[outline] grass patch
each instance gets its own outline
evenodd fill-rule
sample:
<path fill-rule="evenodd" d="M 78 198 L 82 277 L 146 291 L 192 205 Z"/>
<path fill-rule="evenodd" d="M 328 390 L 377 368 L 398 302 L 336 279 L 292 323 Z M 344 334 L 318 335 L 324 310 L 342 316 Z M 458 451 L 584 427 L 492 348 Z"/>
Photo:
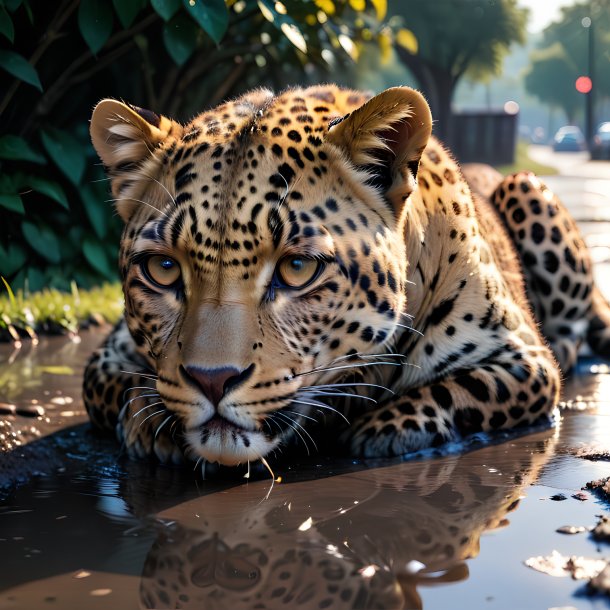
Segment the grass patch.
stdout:
<path fill-rule="evenodd" d="M 13 294 L 8 285 L 5 286 L 6 292 L 0 296 L 0 341 L 18 340 L 24 336 L 34 337 L 40 333 L 53 334 L 76 333 L 82 328 L 93 324 L 114 323 L 119 320 L 123 312 L 123 296 L 120 284 L 115 283 L 88 290 L 79 290 L 74 283 L 70 293 L 62 292 L 55 289 L 47 289 L 31 293 L 20 290 Z"/>
<path fill-rule="evenodd" d="M 555 175 L 558 173 L 557 169 L 537 162 L 531 159 L 528 155 L 529 144 L 524 140 L 518 139 L 516 147 L 515 160 L 512 164 L 507 165 L 495 166 L 500 173 L 506 175 L 520 171 L 527 170 L 539 175 Z"/>

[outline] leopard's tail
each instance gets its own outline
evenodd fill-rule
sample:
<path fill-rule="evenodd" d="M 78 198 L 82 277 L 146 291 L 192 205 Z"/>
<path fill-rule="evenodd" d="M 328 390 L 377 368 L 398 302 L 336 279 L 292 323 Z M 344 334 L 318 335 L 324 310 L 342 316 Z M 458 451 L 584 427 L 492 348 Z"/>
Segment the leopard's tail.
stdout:
<path fill-rule="evenodd" d="M 589 345 L 596 354 L 606 359 L 610 359 L 610 305 L 604 297 L 598 287 L 594 285 L 592 293 L 592 303 L 587 317 L 589 323 L 586 338 Z"/>

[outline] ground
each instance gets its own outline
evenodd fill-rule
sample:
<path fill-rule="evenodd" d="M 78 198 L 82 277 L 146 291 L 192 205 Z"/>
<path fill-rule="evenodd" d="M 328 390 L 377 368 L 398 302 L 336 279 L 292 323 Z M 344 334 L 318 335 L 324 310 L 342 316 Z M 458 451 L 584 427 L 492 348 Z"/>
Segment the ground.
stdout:
<path fill-rule="evenodd" d="M 151 607 L 150 595 L 171 595 L 171 582 L 182 568 L 168 560 L 173 557 L 189 558 L 179 594 L 190 596 L 181 607 L 214 607 L 212 600 L 228 607 L 252 607 L 249 596 L 277 594 L 273 607 L 279 607 L 291 590 L 305 596 L 308 583 L 324 598 L 315 601 L 336 608 L 362 607 L 353 598 L 390 607 L 527 609 L 574 606 L 580 610 L 608 607 L 605 599 L 584 597 L 585 586 L 568 578 L 554 578 L 525 567 L 525 560 L 557 551 L 564 556 L 610 557 L 610 545 L 594 541 L 586 530 L 570 536 L 555 531 L 565 525 L 593 527 L 599 514 L 610 511 L 609 501 L 582 487 L 588 482 L 608 476 L 608 463 L 578 457 L 592 451 L 602 456 L 610 451 L 610 368 L 585 357 L 564 391 L 565 408 L 558 426 L 490 444 L 481 439 L 415 460 L 346 461 L 317 458 L 298 463 L 274 460 L 275 485 L 264 469 L 253 469 L 251 482 L 244 484 L 245 469 L 228 477 L 177 470 L 118 459 L 115 442 L 92 435 L 79 397 L 83 361 L 103 334 L 84 333 L 80 342 L 62 338 L 42 339 L 38 347 L 25 342 L 19 351 L 5 344 L 0 351 L 0 437 L 5 452 L 0 459 L 0 481 L 6 484 L 0 505 L 0 547 L 11 560 L 0 570 L 0 608 L 86 607 L 91 609 Z M 581 224 L 596 261 L 597 280 L 610 298 L 610 163 L 587 163 L 579 156 L 558 156 L 543 150 L 534 150 L 542 163 L 558 166 L 560 173 L 548 179 Z M 223 579 L 222 567 L 231 564 L 234 578 Z M 338 573 L 342 589 L 332 583 Z"/>

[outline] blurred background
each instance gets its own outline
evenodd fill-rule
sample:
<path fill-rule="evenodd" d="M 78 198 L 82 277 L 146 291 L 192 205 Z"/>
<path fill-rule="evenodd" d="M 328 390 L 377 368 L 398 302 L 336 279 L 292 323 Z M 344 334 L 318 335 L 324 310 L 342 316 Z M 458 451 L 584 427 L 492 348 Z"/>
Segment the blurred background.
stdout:
<path fill-rule="evenodd" d="M 281 0 L 61 0 L 0 0 L 0 273 L 13 290 L 88 288 L 117 280 L 116 257 L 121 226 L 113 210 L 102 169 L 88 139 L 88 122 L 93 105 L 102 97 L 116 97 L 184 121 L 204 109 L 252 87 L 265 86 L 278 90 L 290 85 L 332 81 L 352 87 L 376 91 L 404 83 L 422 90 L 432 106 L 436 134 L 451 146 L 460 160 L 489 162 L 504 171 L 525 167 L 546 175 L 568 171 L 610 180 L 610 116 L 610 0 Z"/>

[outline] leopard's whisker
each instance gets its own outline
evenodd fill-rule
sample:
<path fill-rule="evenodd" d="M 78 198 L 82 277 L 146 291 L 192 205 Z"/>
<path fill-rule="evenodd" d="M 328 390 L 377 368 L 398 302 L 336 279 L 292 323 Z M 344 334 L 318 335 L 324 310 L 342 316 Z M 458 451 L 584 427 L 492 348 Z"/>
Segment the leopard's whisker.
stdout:
<path fill-rule="evenodd" d="M 147 174 L 142 174 L 146 177 L 158 184 L 167 193 L 171 200 L 174 205 L 176 206 L 178 205 L 175 198 L 167 188 L 165 185 L 164 185 L 158 180 L 152 176 Z"/>
<path fill-rule="evenodd" d="M 148 390 L 153 390 L 157 389 L 152 386 L 133 386 L 125 390 L 123 394 L 125 394 L 133 390 L 139 389 Z"/>
<path fill-rule="evenodd" d="M 292 411 L 288 411 L 284 409 L 282 409 L 282 413 L 287 413 L 291 414 L 308 419 L 312 421 L 316 422 L 318 421 L 314 418 L 310 416 L 306 415 L 302 413 Z"/>
<path fill-rule="evenodd" d="M 161 430 L 174 416 L 174 414 L 171 414 L 159 425 L 155 432 L 155 433 L 154 437 L 156 440 Z"/>
<path fill-rule="evenodd" d="M 121 373 L 123 373 L 131 375 L 143 377 L 147 379 L 155 380 L 155 382 L 158 378 L 158 376 L 153 374 L 145 373 L 134 371 L 120 370 Z"/>
<path fill-rule="evenodd" d="M 308 432 L 297 422 L 288 416 L 278 410 L 274 415 L 279 416 L 286 420 L 288 424 L 303 441 L 307 451 L 308 457 L 310 454 L 309 447 L 303 436 L 301 434 L 298 429 L 299 428 L 304 431 L 306 435 L 310 438 L 317 452 L 317 447 L 314 440 Z"/>
<path fill-rule="evenodd" d="M 338 357 L 332 360 L 328 365 L 333 365 L 341 361 L 348 359 L 353 359 L 355 360 L 367 358 L 405 358 L 406 356 L 401 353 L 385 353 L 369 354 L 362 352 L 357 352 L 353 354 L 347 354 L 343 356 Z"/>
<path fill-rule="evenodd" d="M 336 409 L 324 403 L 314 400 L 308 401 L 293 399 L 291 399 L 290 402 L 300 404 L 323 408 L 327 409 L 334 412 L 343 418 L 349 425 L 350 423 L 346 416 Z"/>
<path fill-rule="evenodd" d="M 352 383 L 343 383 L 323 384 L 311 386 L 304 386 L 298 390 L 314 390 L 319 388 L 323 389 L 341 387 L 359 387 L 357 386 L 372 387 L 382 389 L 394 394 L 394 392 L 389 388 L 385 386 L 377 384 L 362 382 L 356 382 Z"/>
<path fill-rule="evenodd" d="M 140 423 L 138 427 L 140 427 L 149 419 L 157 415 L 162 414 L 166 412 L 166 409 L 163 409 L 149 415 L 145 418 Z"/>
<path fill-rule="evenodd" d="M 366 400 L 377 404 L 377 400 L 370 397 L 357 394 L 353 393 L 343 392 L 319 391 L 321 392 L 312 392 L 309 395 L 313 397 L 318 396 L 333 396 L 331 397 L 339 396 L 352 398 L 356 398 Z"/>
<path fill-rule="evenodd" d="M 284 434 L 284 431 L 278 423 L 272 417 L 268 416 L 269 417 L 266 417 L 264 421 L 268 426 L 273 435 L 273 431 L 269 423 L 270 422 L 274 423 L 278 428 L 280 430 L 280 434 Z"/>
<path fill-rule="evenodd" d="M 105 203 L 116 203 L 120 200 L 130 201 L 134 201 L 146 205 L 152 209 L 166 217 L 169 221 L 170 216 L 158 208 L 154 206 L 148 202 L 138 199 L 129 197 L 121 197 L 117 199 L 112 198 L 105 201 Z"/>
<path fill-rule="evenodd" d="M 124 402 L 123 407 L 127 406 L 136 400 L 151 397 L 160 397 L 158 393 L 154 393 L 150 394 L 141 394 L 134 397 Z"/>
<path fill-rule="evenodd" d="M 157 402 L 146 406 L 141 409 L 131 417 L 133 419 L 138 416 L 138 415 L 144 411 L 164 403 L 161 402 Z M 143 421 L 147 421 L 145 420 L 147 419 L 143 420 Z M 141 422 L 140 426 L 141 424 L 144 422 Z"/>
<path fill-rule="evenodd" d="M 319 368 L 313 369 L 306 372 L 298 373 L 293 377 L 299 377 L 317 373 L 321 373 L 338 370 L 357 368 L 361 368 L 380 365 L 401 366 L 403 365 L 395 362 L 373 362 L 371 363 L 358 363 L 353 365 L 349 365 L 333 367 Z"/>
<path fill-rule="evenodd" d="M 423 337 L 424 336 L 422 332 L 412 327 L 401 324 L 396 322 L 395 325 L 397 326 L 413 332 Z"/>

